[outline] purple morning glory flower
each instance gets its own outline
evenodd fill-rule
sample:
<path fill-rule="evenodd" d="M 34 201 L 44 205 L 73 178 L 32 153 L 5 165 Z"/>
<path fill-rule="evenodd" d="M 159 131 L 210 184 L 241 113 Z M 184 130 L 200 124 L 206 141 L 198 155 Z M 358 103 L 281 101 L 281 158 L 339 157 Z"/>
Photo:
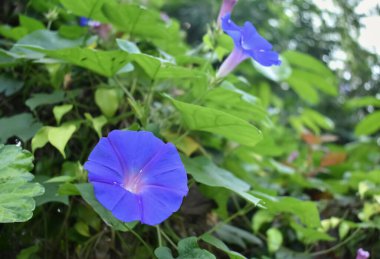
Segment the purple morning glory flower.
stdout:
<path fill-rule="evenodd" d="M 222 18 L 223 17 L 228 13 L 231 13 L 232 11 L 232 10 L 238 1 L 239 0 L 223 0 L 223 2 L 221 6 L 217 20 L 218 27 L 220 27 Z"/>
<path fill-rule="evenodd" d="M 366 259 L 370 257 L 370 253 L 369 252 L 364 250 L 364 249 L 361 248 L 357 250 L 357 252 L 356 259 Z"/>
<path fill-rule="evenodd" d="M 83 27 L 89 26 L 90 27 L 95 28 L 100 26 L 101 24 L 100 22 L 96 21 L 94 21 L 85 17 L 80 17 L 79 20 L 79 25 Z"/>
<path fill-rule="evenodd" d="M 179 209 L 184 196 L 188 193 L 186 172 L 179 155 L 174 145 L 170 143 L 166 144 L 150 132 L 142 131 L 132 131 L 112 130 L 107 137 L 102 137 L 91 153 L 84 167 L 89 172 L 88 177 L 94 188 L 95 198 L 118 219 L 125 222 L 140 221 L 145 224 L 152 225 L 159 224 Z"/>
<path fill-rule="evenodd" d="M 245 22 L 244 26 L 242 27 L 237 26 L 231 19 L 229 13 L 222 18 L 222 29 L 233 39 L 235 46 L 231 53 L 223 63 L 219 69 L 217 73 L 217 77 L 224 77 L 229 73 L 239 64 L 243 61 L 248 58 L 252 58 L 262 65 L 265 66 L 280 65 L 281 63 L 278 53 L 272 50 L 272 45 L 258 33 L 253 25 L 249 22 Z"/>

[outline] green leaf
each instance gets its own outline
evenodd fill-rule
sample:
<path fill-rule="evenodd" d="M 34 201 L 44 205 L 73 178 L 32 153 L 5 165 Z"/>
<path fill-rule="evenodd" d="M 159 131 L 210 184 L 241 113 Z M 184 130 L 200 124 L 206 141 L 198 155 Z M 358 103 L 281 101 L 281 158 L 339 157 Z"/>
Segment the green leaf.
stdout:
<path fill-rule="evenodd" d="M 36 255 L 39 250 L 39 246 L 37 245 L 35 245 L 21 250 L 18 254 L 16 258 L 17 259 L 26 259 L 35 258 L 32 256 L 36 256 Z"/>
<path fill-rule="evenodd" d="M 96 90 L 95 95 L 95 102 L 105 116 L 110 117 L 111 117 L 115 114 L 119 107 L 119 102 L 120 98 L 119 89 L 101 87 Z"/>
<path fill-rule="evenodd" d="M 21 81 L 14 80 L 14 79 L 3 76 L 0 76 L 0 94 L 3 93 L 4 93 L 5 96 L 10 96 L 17 92 L 23 87 L 24 83 Z"/>
<path fill-rule="evenodd" d="M 67 62 L 71 64 L 79 66 L 93 71 L 101 75 L 108 77 L 112 77 L 121 69 L 130 62 L 130 55 L 125 52 L 120 50 L 112 51 L 101 51 L 92 49 L 72 48 L 68 48 L 66 49 L 55 50 L 33 49 L 36 51 L 44 53 L 49 57 L 59 59 Z"/>
<path fill-rule="evenodd" d="M 108 20 L 103 14 L 101 10 L 102 6 L 106 3 L 113 3 L 116 1 L 112 0 L 83 0 L 79 1 L 75 0 L 60 0 L 60 3 L 67 9 L 76 15 L 85 17 L 93 19 L 99 21 L 104 22 L 108 22 Z"/>
<path fill-rule="evenodd" d="M 307 81 L 292 75 L 291 77 L 287 79 L 287 81 L 291 87 L 297 94 L 300 98 L 312 104 L 317 104 L 319 101 L 319 96 L 317 91 L 313 87 L 311 83 Z"/>
<path fill-rule="evenodd" d="M 252 234 L 252 233 L 234 226 L 232 225 L 223 224 L 216 230 L 216 234 L 217 234 L 219 238 L 228 243 L 231 244 L 237 245 L 245 249 L 247 248 L 247 244 L 250 247 L 254 246 L 258 246 L 262 247 L 263 245 L 262 241 L 256 236 Z"/>
<path fill-rule="evenodd" d="M 208 132 L 221 135 L 242 145 L 253 146 L 262 139 L 262 132 L 248 122 L 232 115 L 215 109 L 182 102 L 170 98 L 173 104 L 181 114 L 183 120 L 189 129 Z"/>
<path fill-rule="evenodd" d="M 0 118 L 0 125 L 7 125 L 0 127 L 0 143 L 4 143 L 7 139 L 13 136 L 16 136 L 25 142 L 32 138 L 35 134 L 43 125 L 35 119 L 30 113 L 23 113 L 8 117 Z"/>
<path fill-rule="evenodd" d="M 262 105 L 259 99 L 244 91 L 237 88 L 233 85 L 228 83 L 229 82 L 224 81 L 222 85 L 209 91 L 205 97 L 205 103 L 208 107 L 223 111 L 245 120 L 259 122 L 266 120 L 269 120 L 266 111 Z"/>
<path fill-rule="evenodd" d="M 295 198 L 289 197 L 281 197 L 277 198 L 267 195 L 261 194 L 257 192 L 252 192 L 264 201 L 267 208 L 270 212 L 274 214 L 281 213 L 289 213 L 295 215 L 300 219 L 302 223 L 309 227 L 313 227 L 315 228 L 320 226 L 320 219 L 318 210 L 315 203 L 310 201 L 302 201 Z"/>
<path fill-rule="evenodd" d="M 76 39 L 85 36 L 88 31 L 88 28 L 74 25 L 69 25 L 71 26 L 65 25 L 61 25 L 58 32 L 60 36 L 61 36 L 68 39 Z"/>
<path fill-rule="evenodd" d="M 60 124 L 62 117 L 67 113 L 72 110 L 73 106 L 72 104 L 63 104 L 65 105 L 55 106 L 53 109 L 53 113 L 55 118 L 57 122 L 57 124 Z"/>
<path fill-rule="evenodd" d="M 332 241 L 336 239 L 323 232 L 310 228 L 306 228 L 294 222 L 291 222 L 291 227 L 296 231 L 298 239 L 305 244 L 311 244 L 315 243 L 319 241 Z"/>
<path fill-rule="evenodd" d="M 50 94 L 41 93 L 39 94 L 33 94 L 32 97 L 28 99 L 25 103 L 32 111 L 36 108 L 40 106 L 45 105 L 55 104 L 61 102 L 65 100 L 65 93 L 62 91 L 56 91 Z"/>
<path fill-rule="evenodd" d="M 23 37 L 28 34 L 28 30 L 26 28 L 20 27 L 11 27 L 7 25 L 1 25 L 0 28 L 0 35 L 4 36 L 6 38 L 17 40 L 21 39 Z"/>
<path fill-rule="evenodd" d="M 334 127 L 334 122 L 330 119 L 314 110 L 309 109 L 305 109 L 302 114 L 302 118 L 306 118 L 312 121 L 320 128 L 327 130 L 332 130 Z"/>
<path fill-rule="evenodd" d="M 281 246 L 283 242 L 283 236 L 281 232 L 276 228 L 269 228 L 266 233 L 267 237 L 267 241 L 268 247 L 269 252 L 272 253 L 276 252 Z"/>
<path fill-rule="evenodd" d="M 228 171 L 224 169 L 218 167 L 210 160 L 204 157 L 199 157 L 191 159 L 189 158 L 183 157 L 182 160 L 185 165 L 188 174 L 192 175 L 193 178 L 198 182 L 208 186 L 217 187 L 222 187 L 230 190 L 234 192 L 256 205 L 259 205 L 260 200 L 247 192 L 250 188 L 250 185 L 238 178 Z"/>
<path fill-rule="evenodd" d="M 32 139 L 32 149 L 34 153 L 35 150 L 44 146 L 49 142 L 56 148 L 57 148 L 64 158 L 66 157 L 65 154 L 64 149 L 72 135 L 76 131 L 77 127 L 71 123 L 66 123 L 58 127 L 46 126 L 40 129 Z"/>
<path fill-rule="evenodd" d="M 380 107 L 380 99 L 372 96 L 366 96 L 364 97 L 356 98 L 348 100 L 345 105 L 348 109 L 355 109 L 364 107 L 369 106 Z"/>
<path fill-rule="evenodd" d="M 259 210 L 259 211 L 255 213 L 252 219 L 252 228 L 255 233 L 259 232 L 260 229 L 263 224 L 268 223 L 273 221 L 274 216 L 275 215 L 267 210 Z"/>
<path fill-rule="evenodd" d="M 21 15 L 20 14 L 19 19 L 20 25 L 28 30 L 29 34 L 30 33 L 37 30 L 41 30 L 45 29 L 45 27 L 43 23 L 38 20 L 27 16 Z"/>
<path fill-rule="evenodd" d="M 170 53 L 182 53 L 185 49 L 183 45 L 178 22 L 173 20 L 167 23 L 162 19 L 159 12 L 150 10 L 138 5 L 132 4 L 118 4 L 106 3 L 102 9 L 104 14 L 107 19 L 120 30 L 129 34 L 135 36 L 152 41 L 157 46 L 161 49 Z"/>
<path fill-rule="evenodd" d="M 193 258 L 202 259 L 216 259 L 216 257 L 212 254 L 206 250 L 199 248 L 196 237 L 189 237 L 179 241 L 178 246 L 178 250 L 179 256 L 175 258 L 178 259 L 189 259 Z M 154 253 L 158 259 L 172 259 L 173 257 L 170 249 L 166 247 L 160 247 L 156 249 L 155 249 Z"/>
<path fill-rule="evenodd" d="M 58 192 L 60 185 L 60 183 L 54 182 L 49 182 L 49 177 L 47 176 L 41 175 L 37 175 L 35 180 L 41 183 L 45 190 L 44 194 L 40 196 L 35 198 L 36 204 L 38 206 L 40 206 L 46 203 L 55 202 L 62 203 L 66 205 L 69 205 L 69 200 L 67 195 L 59 195 Z"/>
<path fill-rule="evenodd" d="M 200 237 L 200 239 L 207 243 L 208 243 L 224 252 L 229 255 L 230 259 L 245 259 L 246 257 L 237 252 L 230 250 L 224 242 L 214 236 L 210 234 L 206 233 Z"/>
<path fill-rule="evenodd" d="M 377 111 L 373 113 L 368 115 L 357 124 L 355 128 L 355 135 L 359 136 L 362 135 L 370 135 L 380 130 L 380 111 Z"/>
<path fill-rule="evenodd" d="M 60 49 L 71 48 L 82 45 L 84 40 L 83 38 L 79 38 L 74 40 L 66 39 L 60 36 L 59 36 L 58 32 L 55 32 L 47 30 L 39 30 L 31 33 L 27 35 L 21 39 L 11 48 L 10 52 L 21 58 L 40 59 L 45 55 L 41 54 L 41 50 L 56 50 Z M 93 41 L 92 37 L 89 41 Z"/>
<path fill-rule="evenodd" d="M 35 177 L 29 172 L 33 166 L 32 162 L 33 158 L 31 153 L 16 146 L 8 146 L 0 145 L 0 222 L 2 223 L 23 222 L 28 220 L 32 217 L 35 204 L 33 197 L 43 194 L 44 189 L 39 183 L 28 183 Z"/>
<path fill-rule="evenodd" d="M 107 124 L 107 119 L 104 115 L 93 118 L 90 113 L 86 113 L 84 114 L 86 119 L 91 122 L 93 128 L 96 132 L 99 138 L 103 137 L 102 136 L 102 130 L 103 126 Z"/>
<path fill-rule="evenodd" d="M 79 191 L 84 200 L 89 204 L 102 219 L 107 225 L 111 226 L 114 230 L 123 231 L 128 231 L 134 227 L 137 223 L 138 222 L 126 223 L 125 223 L 115 218 L 110 211 L 103 207 L 97 200 L 94 195 L 93 185 L 86 183 L 84 184 L 77 184 L 75 185 Z"/>

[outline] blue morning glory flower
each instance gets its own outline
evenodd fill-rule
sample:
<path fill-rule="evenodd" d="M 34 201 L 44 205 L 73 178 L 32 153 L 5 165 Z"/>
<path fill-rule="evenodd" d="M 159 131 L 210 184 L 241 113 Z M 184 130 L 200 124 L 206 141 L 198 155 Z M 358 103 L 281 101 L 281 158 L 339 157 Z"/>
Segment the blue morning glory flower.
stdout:
<path fill-rule="evenodd" d="M 101 24 L 100 22 L 91 20 L 91 19 L 84 17 L 80 17 L 79 20 L 79 25 L 83 27 L 89 26 L 90 27 L 95 28 L 100 26 Z"/>
<path fill-rule="evenodd" d="M 180 208 L 183 198 L 188 192 L 186 172 L 179 155 L 174 145 L 170 143 L 166 144 L 149 132 L 143 131 L 132 131 L 112 130 L 107 137 L 102 137 L 91 153 L 84 167 L 89 172 L 88 177 L 94 188 L 95 197 L 104 207 L 111 211 L 116 218 L 124 222 L 140 221 L 145 224 L 152 225 L 159 224 Z"/>
<path fill-rule="evenodd" d="M 249 22 L 245 22 L 244 26 L 240 27 L 233 22 L 230 17 L 229 13 L 222 18 L 222 29 L 233 39 L 235 47 L 231 53 L 223 63 L 219 69 L 217 73 L 217 77 L 224 77 L 229 73 L 239 64 L 243 61 L 248 58 L 252 58 L 260 64 L 264 66 L 280 65 L 281 63 L 278 53 L 272 50 L 272 45 L 258 33 L 253 25 Z"/>
<path fill-rule="evenodd" d="M 218 26 L 220 27 L 222 19 L 227 13 L 231 13 L 234 7 L 238 1 L 239 0 L 223 0 L 218 16 L 217 21 Z"/>

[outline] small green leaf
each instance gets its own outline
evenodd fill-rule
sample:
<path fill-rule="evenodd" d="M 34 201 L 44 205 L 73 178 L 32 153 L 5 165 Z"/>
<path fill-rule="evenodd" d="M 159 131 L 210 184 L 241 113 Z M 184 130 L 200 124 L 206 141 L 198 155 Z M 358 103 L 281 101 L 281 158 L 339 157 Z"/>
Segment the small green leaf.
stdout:
<path fill-rule="evenodd" d="M 115 114 L 118 109 L 119 105 L 120 95 L 118 89 L 101 87 L 96 90 L 95 95 L 95 102 L 105 116 L 110 117 L 111 117 Z"/>
<path fill-rule="evenodd" d="M 272 253 L 276 252 L 281 246 L 283 242 L 283 236 L 281 232 L 276 228 L 269 228 L 266 233 L 267 237 L 267 241 L 268 247 L 269 252 Z"/>
<path fill-rule="evenodd" d="M 380 111 L 378 111 L 368 115 L 357 124 L 355 128 L 355 135 L 359 136 L 362 135 L 370 135 L 380 130 Z"/>
<path fill-rule="evenodd" d="M 216 257 L 205 249 L 200 249 L 197 242 L 197 238 L 195 237 L 189 237 L 179 241 L 178 246 L 179 256 L 177 259 L 197 258 L 198 259 L 216 259 Z"/>
<path fill-rule="evenodd" d="M 41 93 L 37 94 L 33 94 L 31 98 L 28 99 L 25 103 L 32 111 L 36 109 L 36 108 L 40 106 L 45 105 L 55 104 L 61 102 L 65 100 L 65 95 L 63 91 L 56 91 L 50 94 Z"/>
<path fill-rule="evenodd" d="M 87 120 L 91 122 L 92 126 L 96 132 L 99 138 L 103 137 L 102 136 L 102 130 L 103 126 L 107 124 L 107 119 L 106 117 L 102 115 L 94 118 L 88 113 L 86 113 L 84 114 Z"/>
<path fill-rule="evenodd" d="M 88 203 L 103 220 L 106 224 L 112 227 L 113 229 L 121 231 L 128 231 L 134 227 L 137 223 L 138 222 L 126 223 L 125 223 L 115 218 L 110 211 L 103 207 L 97 200 L 94 195 L 93 185 L 86 183 L 84 184 L 77 184 L 75 185 L 79 191 L 84 200 Z"/>
<path fill-rule="evenodd" d="M 72 110 L 73 106 L 72 104 L 63 104 L 65 105 L 55 106 L 53 109 L 53 113 L 55 118 L 57 122 L 57 124 L 60 124 L 62 117 L 67 113 Z"/>
<path fill-rule="evenodd" d="M 177 101 L 171 98 L 170 99 L 179 112 L 181 112 L 183 120 L 189 129 L 194 130 L 204 131 L 221 135 L 242 145 L 253 146 L 262 139 L 262 132 L 248 122 L 244 120 L 224 112 L 214 109 Z"/>
<path fill-rule="evenodd" d="M 365 97 L 356 98 L 348 100 L 345 104 L 345 106 L 349 109 L 354 109 L 370 106 L 380 107 L 380 99 L 373 96 L 363 96 Z"/>
<path fill-rule="evenodd" d="M 200 237 L 200 239 L 207 243 L 208 243 L 224 252 L 229 255 L 230 259 L 245 259 L 246 257 L 234 251 L 230 250 L 224 242 L 212 235 L 206 233 Z"/>
<path fill-rule="evenodd" d="M 4 223 L 23 222 L 28 220 L 32 217 L 35 204 L 33 197 L 41 195 L 44 193 L 44 189 L 39 183 L 28 183 L 35 177 L 29 172 L 33 166 L 32 162 L 33 158 L 31 153 L 16 146 L 8 146 L 0 145 L 0 222 Z"/>
<path fill-rule="evenodd" d="M 45 126 L 38 131 L 32 140 L 32 147 L 33 153 L 37 149 L 43 147 L 49 142 L 56 148 L 57 148 L 64 158 L 66 157 L 65 154 L 64 149 L 72 135 L 76 131 L 77 127 L 71 123 L 66 123 L 58 127 Z"/>
<path fill-rule="evenodd" d="M 310 228 L 306 228 L 294 222 L 291 222 L 291 227 L 296 231 L 298 239 L 303 243 L 306 244 L 312 244 L 318 241 L 332 241 L 336 239 L 323 232 Z"/>

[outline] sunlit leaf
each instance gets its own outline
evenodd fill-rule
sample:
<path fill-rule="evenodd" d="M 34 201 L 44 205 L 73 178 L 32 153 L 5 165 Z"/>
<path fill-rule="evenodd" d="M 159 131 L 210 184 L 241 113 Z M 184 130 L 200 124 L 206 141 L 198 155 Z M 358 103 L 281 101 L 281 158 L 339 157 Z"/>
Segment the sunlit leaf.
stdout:
<path fill-rule="evenodd" d="M 33 197 L 43 194 L 44 189 L 39 183 L 28 183 L 35 177 L 29 172 L 33 166 L 32 162 L 33 158 L 31 153 L 16 146 L 8 146 L 0 145 L 0 222 L 2 223 L 23 222 L 28 220 L 32 217 L 35 204 Z"/>

